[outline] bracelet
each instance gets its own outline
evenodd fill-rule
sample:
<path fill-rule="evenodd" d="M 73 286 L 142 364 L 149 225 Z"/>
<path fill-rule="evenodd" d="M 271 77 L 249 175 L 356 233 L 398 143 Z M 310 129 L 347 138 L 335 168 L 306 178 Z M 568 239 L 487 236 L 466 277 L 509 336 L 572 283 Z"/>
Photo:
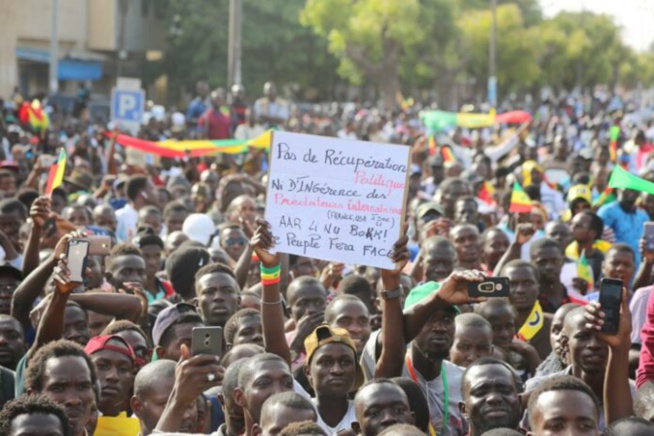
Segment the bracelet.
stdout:
<path fill-rule="evenodd" d="M 270 302 L 261 301 L 261 304 L 264 305 L 276 305 L 282 303 L 282 299 L 280 298 L 278 301 Z"/>
<path fill-rule="evenodd" d="M 262 276 L 261 280 L 261 284 L 264 286 L 274 285 L 280 283 L 280 276 L 278 276 L 274 278 L 264 279 Z"/>
<path fill-rule="evenodd" d="M 260 270 L 262 274 L 279 274 L 281 271 L 281 265 L 279 264 L 273 267 L 269 268 L 265 267 L 262 263 L 260 266 Z"/>

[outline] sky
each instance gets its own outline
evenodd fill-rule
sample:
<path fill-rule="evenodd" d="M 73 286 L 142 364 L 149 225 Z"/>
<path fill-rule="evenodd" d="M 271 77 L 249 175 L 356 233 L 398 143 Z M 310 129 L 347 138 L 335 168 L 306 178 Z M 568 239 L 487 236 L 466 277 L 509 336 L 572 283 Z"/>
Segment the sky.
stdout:
<path fill-rule="evenodd" d="M 645 51 L 654 40 L 654 0 L 539 0 L 546 17 L 550 17 L 563 10 L 568 11 L 579 11 L 583 8 L 593 12 L 611 15 L 622 28 L 624 41 L 638 51 Z"/>

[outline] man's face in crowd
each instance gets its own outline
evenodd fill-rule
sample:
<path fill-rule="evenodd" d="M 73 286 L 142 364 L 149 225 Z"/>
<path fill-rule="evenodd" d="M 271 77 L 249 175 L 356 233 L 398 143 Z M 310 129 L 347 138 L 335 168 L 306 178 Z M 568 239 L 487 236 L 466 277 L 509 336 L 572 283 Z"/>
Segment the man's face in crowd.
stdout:
<path fill-rule="evenodd" d="M 478 229 L 470 225 L 456 226 L 451 233 L 451 239 L 456 249 L 458 257 L 460 263 L 471 263 L 478 262 L 480 256 L 479 233 Z"/>
<path fill-rule="evenodd" d="M 426 280 L 440 282 L 449 276 L 454 269 L 457 258 L 457 253 L 451 246 L 442 244 L 437 244 L 426 249 L 423 260 L 423 269 Z"/>
<path fill-rule="evenodd" d="M 180 231 L 174 231 L 173 233 L 169 233 L 165 241 L 165 250 L 168 255 L 173 252 L 184 242 L 189 240 L 188 236 Z"/>
<path fill-rule="evenodd" d="M 233 213 L 230 217 L 230 221 L 234 223 L 239 223 L 239 217 L 246 221 L 253 223 L 255 219 L 256 213 L 256 203 L 251 197 L 247 196 L 242 196 L 235 199 L 234 200 L 232 205 L 233 209 Z"/>
<path fill-rule="evenodd" d="M 455 313 L 453 308 L 448 308 L 436 310 L 424 325 L 418 335 L 414 340 L 414 344 L 422 354 L 429 359 L 440 360 L 447 358 L 454 339 L 455 327 L 454 319 Z"/>
<path fill-rule="evenodd" d="M 361 353 L 366 344 L 371 332 L 370 323 L 370 318 L 368 308 L 362 302 L 354 301 L 338 301 L 332 308 L 333 313 L 335 314 L 334 319 L 329 323 L 333 327 L 339 327 L 347 330 L 356 347 L 357 353 Z"/>
<path fill-rule="evenodd" d="M 180 324 L 176 324 L 169 328 L 172 329 L 172 339 L 166 348 L 157 348 L 157 354 L 159 358 L 164 358 L 175 361 L 179 361 L 181 354 L 180 348 L 182 344 L 186 345 L 190 349 L 192 342 L 192 329 L 196 327 L 202 327 L 205 325 L 201 323 L 184 323 Z"/>
<path fill-rule="evenodd" d="M 108 272 L 110 276 L 109 280 L 116 290 L 123 288 L 124 283 L 131 282 L 137 282 L 144 286 L 146 282 L 146 264 L 144 259 L 140 256 L 133 254 L 129 254 L 116 257 L 111 262 L 111 267 Z"/>
<path fill-rule="evenodd" d="M 486 238 L 482 246 L 482 256 L 486 265 L 490 268 L 494 268 L 504 254 L 509 249 L 510 242 L 507 235 L 501 230 L 497 229 L 489 232 L 486 236 Z"/>
<path fill-rule="evenodd" d="M 10 274 L 0 274 L 0 314 L 9 315 L 11 310 L 11 303 L 13 295 L 18 286 L 20 282 L 17 278 Z"/>
<path fill-rule="evenodd" d="M 116 219 L 115 214 L 110 207 L 101 207 L 95 209 L 93 214 L 94 224 L 98 226 L 107 228 L 115 232 L 116 230 Z"/>
<path fill-rule="evenodd" d="M 271 396 L 277 393 L 293 391 L 293 378 L 288 365 L 284 362 L 277 360 L 272 360 L 259 363 L 253 372 L 252 376 L 247 382 L 245 386 L 238 386 L 234 391 L 234 396 L 236 403 L 244 409 L 254 423 L 259 423 L 262 405 Z"/>
<path fill-rule="evenodd" d="M 629 189 L 618 189 L 618 200 L 621 206 L 625 209 L 630 212 L 636 209 L 636 201 L 638 197 L 639 193 L 636 191 Z"/>
<path fill-rule="evenodd" d="M 254 433 L 263 436 L 273 436 L 277 435 L 288 425 L 295 422 L 310 421 L 315 421 L 316 415 L 314 411 L 310 410 L 292 408 L 279 403 L 272 406 L 266 406 L 261 415 L 261 422 L 259 426 L 259 433 Z"/>
<path fill-rule="evenodd" d="M 522 414 L 521 404 L 517 390 L 515 377 L 508 368 L 500 364 L 488 364 L 472 367 L 468 371 L 462 385 L 463 401 L 460 405 L 462 413 L 466 415 L 474 434 L 481 434 L 491 429 L 504 427 L 514 429 L 518 429 Z"/>
<path fill-rule="evenodd" d="M 387 383 L 376 383 L 362 388 L 358 393 L 355 400 L 355 409 L 361 436 L 376 436 L 389 427 L 396 424 L 407 424 L 414 425 L 415 417 L 411 410 L 405 393 L 397 386 Z"/>
<path fill-rule="evenodd" d="M 14 176 L 10 174 L 0 176 L 0 191 L 5 193 L 6 198 L 13 197 L 16 193 L 16 180 Z"/>
<path fill-rule="evenodd" d="M 545 230 L 548 237 L 558 242 L 563 252 L 569 244 L 573 238 L 570 227 L 565 223 L 551 222 L 546 225 Z"/>
<path fill-rule="evenodd" d="M 92 354 L 91 358 L 96 367 L 98 377 L 101 387 L 100 401 L 98 405 L 99 409 L 104 413 L 115 410 L 128 400 L 133 381 L 133 362 L 129 357 L 116 351 L 105 349 Z M 123 349 L 128 353 L 128 349 L 123 342 L 115 339 L 110 341 L 106 344 Z"/>
<path fill-rule="evenodd" d="M 512 305 L 517 312 L 530 312 L 537 300 L 539 291 L 536 277 L 532 268 L 524 266 L 512 267 L 507 269 L 506 274 L 510 283 L 510 292 L 509 299 Z"/>
<path fill-rule="evenodd" d="M 352 389 L 355 380 L 356 372 L 356 354 L 350 347 L 342 343 L 333 342 L 322 346 L 315 351 L 311 358 L 311 360 L 305 368 L 305 372 L 310 383 L 316 392 L 329 398 L 345 397 Z"/>
<path fill-rule="evenodd" d="M 92 383 L 90 370 L 85 359 L 78 356 L 64 356 L 62 357 L 52 357 L 46 361 L 41 383 L 43 391 L 39 392 L 28 392 L 28 394 L 43 394 L 64 407 L 66 414 L 70 420 L 73 436 L 82 434 L 84 427 L 89 420 L 95 403 L 95 396 Z"/>
<path fill-rule="evenodd" d="M 104 315 L 93 311 L 87 311 L 88 321 L 88 328 L 90 333 L 90 337 L 99 336 L 106 327 L 110 324 L 114 317 L 108 315 Z"/>
<path fill-rule="evenodd" d="M 90 270 L 90 273 L 86 274 L 84 278 L 86 289 L 93 289 L 100 288 L 104 281 L 104 258 L 101 256 L 96 256 L 92 255 L 87 257 L 87 263 L 86 267 Z"/>
<path fill-rule="evenodd" d="M 248 241 L 243 231 L 239 228 L 229 228 L 222 231 L 220 237 L 220 245 L 229 255 L 232 260 L 237 261 L 244 251 Z"/>
<path fill-rule="evenodd" d="M 0 315 L 0 366 L 14 370 L 19 361 L 26 351 L 25 342 L 22 328 L 18 321 L 6 315 Z"/>
<path fill-rule="evenodd" d="M 449 184 L 449 188 L 442 191 L 441 197 L 441 201 L 445 208 L 448 213 L 448 217 L 453 218 L 455 203 L 459 198 L 471 195 L 471 190 L 467 184 L 460 182 Z"/>
<path fill-rule="evenodd" d="M 174 210 L 169 212 L 166 218 L 165 223 L 167 228 L 168 234 L 169 234 L 175 231 L 181 231 L 183 227 L 184 220 L 187 218 L 188 214 L 185 210 Z"/>
<path fill-rule="evenodd" d="M 597 436 L 601 434 L 598 428 L 598 412 L 594 402 L 587 394 L 574 390 L 555 390 L 542 393 L 539 397 L 533 411 L 532 419 L 534 426 L 529 434 L 540 436 L 565 436 L 569 435 L 582 436 Z"/>
<path fill-rule="evenodd" d="M 602 265 L 602 270 L 604 277 L 622 280 L 626 287 L 630 283 L 635 271 L 635 260 L 633 255 L 629 252 L 625 250 L 609 250 Z"/>
<path fill-rule="evenodd" d="M 596 237 L 602 235 L 594 235 L 594 233 L 591 229 L 591 216 L 585 213 L 581 213 L 574 216 L 571 221 L 571 227 L 572 235 L 573 239 L 579 243 L 585 243 Z"/>
<path fill-rule="evenodd" d="M 592 331 L 586 328 L 586 322 L 583 313 L 573 312 L 566 317 L 564 329 L 564 333 L 568 340 L 568 346 L 569 354 L 573 368 L 573 374 L 578 377 L 581 373 L 592 374 L 604 374 L 608 356 L 608 348 L 606 344 L 598 339 Z"/>
<path fill-rule="evenodd" d="M 299 283 L 295 282 L 289 286 L 288 297 L 291 308 L 291 317 L 297 322 L 305 315 L 310 315 L 314 313 L 324 311 L 326 307 L 326 296 L 324 288 L 317 282 L 309 282 Z"/>
<path fill-rule="evenodd" d="M 139 218 L 139 225 L 145 225 L 151 227 L 154 231 L 158 236 L 161 232 L 162 226 L 162 216 L 158 213 L 148 213 Z"/>
<path fill-rule="evenodd" d="M 161 263 L 163 248 L 156 244 L 151 245 L 143 246 L 142 245 L 141 250 L 146 266 L 146 276 L 149 278 L 154 277 L 157 272 L 161 269 Z"/>
<path fill-rule="evenodd" d="M 463 200 L 456 201 L 455 212 L 455 222 L 462 224 L 466 224 L 477 225 L 479 220 L 478 208 L 476 203 L 474 200 L 467 199 Z"/>
<path fill-rule="evenodd" d="M 493 331 L 493 344 L 505 349 L 511 345 L 514 336 L 516 332 L 515 320 L 515 316 L 509 304 L 501 304 L 503 305 L 492 306 L 485 309 L 484 317 L 488 320 L 492 327 Z"/>
<path fill-rule="evenodd" d="M 239 286 L 235 279 L 227 274 L 223 273 L 213 273 L 202 276 L 196 283 L 197 299 L 197 304 L 200 313 L 205 323 L 210 326 L 224 326 L 228 319 L 235 313 L 238 308 L 239 302 Z"/>
<path fill-rule="evenodd" d="M 262 328 L 262 321 L 260 316 L 249 316 L 245 317 L 241 317 L 238 323 L 236 333 L 235 333 L 232 346 L 243 344 L 254 344 L 264 346 Z"/>
<path fill-rule="evenodd" d="M 144 393 L 143 398 L 132 397 L 131 404 L 135 415 L 140 419 L 143 434 L 148 434 L 155 429 L 157 424 L 163 413 L 174 385 L 174 378 L 163 377 L 158 383 L 152 383 Z M 192 401 L 184 414 L 183 421 L 178 431 L 188 433 L 194 432 L 197 416 L 197 405 L 195 401 Z"/>
<path fill-rule="evenodd" d="M 13 211 L 5 213 L 0 212 L 0 231 L 4 232 L 11 242 L 18 248 L 19 232 L 20 228 L 24 221 L 24 218 L 18 209 Z"/>
<path fill-rule="evenodd" d="M 91 337 L 88 326 L 88 322 L 86 314 L 83 309 L 75 305 L 70 304 L 66 306 L 64 320 L 64 327 L 63 338 L 75 342 L 84 347 Z"/>
<path fill-rule="evenodd" d="M 550 247 L 544 247 L 538 250 L 537 251 L 532 259 L 532 262 L 538 270 L 539 276 L 541 282 L 551 284 L 560 283 L 560 276 L 563 263 L 563 255 L 562 255 L 559 247 L 548 246 Z"/>
<path fill-rule="evenodd" d="M 305 276 L 316 277 L 318 270 L 312 258 L 302 257 L 298 257 L 296 262 L 291 269 L 294 278 Z"/>
<path fill-rule="evenodd" d="M 564 333 L 563 329 L 564 327 L 564 321 L 566 316 L 570 311 L 570 309 L 564 305 L 558 309 L 553 316 L 551 325 L 550 336 L 550 343 L 553 352 L 562 359 L 564 358 L 565 350 L 562 343 L 562 337 Z M 563 340 L 568 341 L 567 337 Z"/>
<path fill-rule="evenodd" d="M 87 213 L 85 208 L 77 206 L 70 206 L 64 209 L 63 217 L 69 221 L 74 225 L 78 227 L 83 227 L 91 224 Z"/>
<path fill-rule="evenodd" d="M 63 436 L 65 431 L 59 418 L 55 415 L 50 413 L 36 412 L 19 414 L 12 420 L 8 436 Z"/>
<path fill-rule="evenodd" d="M 150 362 L 151 358 L 151 351 L 145 338 L 138 332 L 134 330 L 125 330 L 115 334 L 119 336 L 129 344 L 133 351 L 135 356 L 140 362 L 136 362 L 136 366 L 140 365 L 144 365 Z M 135 373 L 141 368 L 135 368 Z"/>
<path fill-rule="evenodd" d="M 492 342 L 493 340 L 493 334 L 492 329 L 473 325 L 456 325 L 454 341 L 450 353 L 450 361 L 455 364 L 462 367 L 467 367 L 473 362 L 482 357 L 486 357 L 491 355 L 493 348 Z"/>

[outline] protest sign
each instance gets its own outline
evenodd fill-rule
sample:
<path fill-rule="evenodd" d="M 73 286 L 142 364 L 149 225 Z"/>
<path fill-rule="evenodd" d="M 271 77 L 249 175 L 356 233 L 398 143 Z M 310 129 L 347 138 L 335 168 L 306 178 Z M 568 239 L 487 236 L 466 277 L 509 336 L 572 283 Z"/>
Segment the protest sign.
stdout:
<path fill-rule="evenodd" d="M 394 265 L 390 257 L 393 244 L 399 238 L 404 221 L 404 208 L 408 187 L 408 170 L 410 166 L 410 147 L 394 145 L 335 139 L 327 137 L 273 131 L 266 209 L 266 217 L 275 240 L 275 251 L 333 261 L 392 269 Z"/>

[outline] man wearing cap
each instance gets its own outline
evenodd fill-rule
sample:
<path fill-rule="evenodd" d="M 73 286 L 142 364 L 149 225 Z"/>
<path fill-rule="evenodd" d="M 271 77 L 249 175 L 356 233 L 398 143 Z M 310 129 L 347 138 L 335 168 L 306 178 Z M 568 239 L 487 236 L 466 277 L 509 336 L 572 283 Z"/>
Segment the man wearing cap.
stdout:
<path fill-rule="evenodd" d="M 558 217 L 565 209 L 565 204 L 562 193 L 550 186 L 545 180 L 545 175 L 542 166 L 533 160 L 528 160 L 522 164 L 522 176 L 523 186 L 528 186 L 533 185 L 539 188 L 541 199 L 541 203 L 547 207 L 547 209 L 552 217 Z"/>
<path fill-rule="evenodd" d="M 152 330 L 152 337 L 158 358 L 178 361 L 181 355 L 180 346 L 183 344 L 190 347 L 192 338 L 192 331 L 194 327 L 200 327 L 204 326 L 201 318 L 194 306 L 186 303 L 179 303 L 179 304 L 169 307 L 161 311 L 157 317 Z"/>
<path fill-rule="evenodd" d="M 0 314 L 4 314 L 9 315 L 11 311 L 11 303 L 13 294 L 23 279 L 23 275 L 21 271 L 8 263 L 0 264 Z"/>

